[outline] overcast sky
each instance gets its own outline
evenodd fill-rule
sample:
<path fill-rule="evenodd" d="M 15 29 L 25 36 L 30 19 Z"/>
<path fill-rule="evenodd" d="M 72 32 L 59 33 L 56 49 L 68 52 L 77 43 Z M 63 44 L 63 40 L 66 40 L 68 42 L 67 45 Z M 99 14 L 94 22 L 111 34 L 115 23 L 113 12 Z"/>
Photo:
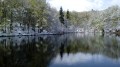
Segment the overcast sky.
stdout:
<path fill-rule="evenodd" d="M 92 9 L 97 10 L 102 10 L 107 8 L 113 5 L 120 5 L 120 0 L 48 0 L 48 1 L 52 7 L 54 7 L 58 10 L 59 10 L 61 6 L 62 6 L 64 10 L 70 9 L 68 10 L 72 11 L 80 11 L 78 12 L 84 11 L 88 11 Z"/>

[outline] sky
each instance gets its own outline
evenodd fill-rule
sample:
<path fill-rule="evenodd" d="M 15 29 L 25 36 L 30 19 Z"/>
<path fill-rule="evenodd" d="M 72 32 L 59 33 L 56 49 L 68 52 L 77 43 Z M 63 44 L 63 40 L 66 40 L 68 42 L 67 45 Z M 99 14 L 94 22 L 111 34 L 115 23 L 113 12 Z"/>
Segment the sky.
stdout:
<path fill-rule="evenodd" d="M 62 6 L 65 11 L 67 10 L 74 11 L 82 12 L 83 11 L 89 11 L 93 9 L 96 10 L 102 10 L 114 5 L 119 5 L 120 7 L 120 0 L 48 0 L 48 2 L 51 6 L 52 7 L 57 8 L 55 9 L 59 10 L 61 6 Z"/>

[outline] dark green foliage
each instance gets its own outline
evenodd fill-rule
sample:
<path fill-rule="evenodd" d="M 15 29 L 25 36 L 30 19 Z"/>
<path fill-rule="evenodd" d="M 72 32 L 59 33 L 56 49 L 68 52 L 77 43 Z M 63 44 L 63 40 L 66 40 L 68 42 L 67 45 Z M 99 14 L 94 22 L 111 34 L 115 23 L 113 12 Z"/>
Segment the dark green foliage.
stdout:
<path fill-rule="evenodd" d="M 68 11 L 67 9 L 66 18 L 70 20 L 70 14 L 69 9 Z"/>
<path fill-rule="evenodd" d="M 62 24 L 64 24 L 64 15 L 62 7 L 60 9 L 60 14 L 59 19 Z"/>

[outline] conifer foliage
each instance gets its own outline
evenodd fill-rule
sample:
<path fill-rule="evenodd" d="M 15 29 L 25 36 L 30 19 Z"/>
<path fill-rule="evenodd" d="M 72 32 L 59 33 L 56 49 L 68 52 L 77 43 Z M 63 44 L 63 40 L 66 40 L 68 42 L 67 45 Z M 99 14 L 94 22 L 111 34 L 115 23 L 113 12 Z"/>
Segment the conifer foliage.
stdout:
<path fill-rule="evenodd" d="M 60 14 L 59 19 L 62 24 L 64 24 L 64 15 L 62 7 L 61 6 L 59 13 L 60 11 Z"/>

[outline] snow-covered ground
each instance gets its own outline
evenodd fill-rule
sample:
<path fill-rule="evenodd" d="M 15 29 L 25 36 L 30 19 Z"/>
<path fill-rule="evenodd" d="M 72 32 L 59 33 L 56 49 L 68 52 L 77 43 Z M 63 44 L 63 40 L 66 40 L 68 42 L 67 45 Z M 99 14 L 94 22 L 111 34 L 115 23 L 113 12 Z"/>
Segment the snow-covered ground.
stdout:
<path fill-rule="evenodd" d="M 94 33 L 98 32 L 101 33 L 102 31 L 101 30 L 104 30 L 104 32 L 115 32 L 116 30 L 120 30 L 120 7 L 117 6 L 114 6 L 107 9 L 106 10 L 102 10 L 102 11 L 88 11 L 88 12 L 85 12 L 85 15 L 84 15 L 84 11 L 82 16 L 82 11 L 79 16 L 78 16 L 83 17 L 83 18 L 81 18 L 79 19 L 80 22 L 77 22 L 81 24 L 77 24 L 77 25 L 71 24 L 75 22 L 70 21 L 69 20 L 65 19 L 65 21 L 64 24 L 62 24 L 60 23 L 59 18 L 58 18 L 59 16 L 58 16 L 58 13 L 54 11 L 56 11 L 51 9 L 51 10 L 49 10 L 49 16 L 47 20 L 49 23 L 48 23 L 49 24 L 48 26 L 47 29 L 41 27 L 41 28 L 38 28 L 38 27 L 34 28 L 34 31 L 33 28 L 30 25 L 29 30 L 27 26 L 24 25 L 20 25 L 20 22 L 13 22 L 12 27 L 13 29 L 10 29 L 10 24 L 6 24 L 6 26 L 4 25 L 3 26 L 0 26 L 0 36 L 18 36 L 18 35 L 42 35 L 43 34 L 47 35 L 50 34 L 51 35 L 51 34 L 63 34 L 63 33 L 73 33 L 73 32 L 76 33 L 77 32 L 77 33 L 85 33 L 85 34 Z M 84 17 L 86 15 L 88 14 L 88 17 L 89 19 L 85 19 L 86 17 Z M 6 30 L 6 32 L 3 32 L 3 30 Z M 83 20 L 84 18 L 85 20 Z M 5 27 L 7 28 L 5 29 Z M 3 29 L 2 31 L 1 29 Z M 37 32 L 40 31 L 40 32 Z"/>
<path fill-rule="evenodd" d="M 29 27 L 29 30 L 27 26 L 21 25 L 19 23 L 15 22 L 16 23 L 13 23 L 12 27 L 14 28 L 12 29 L 11 30 L 9 25 L 6 26 L 6 30 L 5 28 L 2 28 L 7 31 L 6 32 L 6 33 L 2 31 L 0 31 L 0 36 L 23 36 L 32 35 L 30 36 L 35 35 L 50 35 L 57 34 L 72 33 L 87 33 L 85 34 L 90 33 L 94 33 L 95 32 L 94 29 L 90 29 L 88 30 L 83 28 L 77 27 L 76 27 L 73 25 L 67 26 L 67 27 L 60 23 L 55 23 L 51 26 L 49 27 L 51 28 L 45 29 L 41 28 L 37 28 L 37 26 L 33 31 L 33 28 L 31 27 Z M 38 32 L 39 31 L 41 32 Z"/>
<path fill-rule="evenodd" d="M 5 28 L 3 29 L 7 31 L 6 32 L 0 31 L 0 36 L 19 36 L 24 35 L 22 36 L 29 35 L 34 35 L 47 34 L 54 34 L 49 32 L 45 31 L 47 30 L 42 30 L 39 34 L 38 31 L 39 30 L 41 29 L 35 28 L 35 29 L 34 31 L 32 27 L 30 27 L 28 31 L 27 27 L 20 26 L 20 24 L 18 23 L 13 23 L 13 28 L 10 32 L 10 30 L 9 26 L 6 26 L 6 30 Z"/>

